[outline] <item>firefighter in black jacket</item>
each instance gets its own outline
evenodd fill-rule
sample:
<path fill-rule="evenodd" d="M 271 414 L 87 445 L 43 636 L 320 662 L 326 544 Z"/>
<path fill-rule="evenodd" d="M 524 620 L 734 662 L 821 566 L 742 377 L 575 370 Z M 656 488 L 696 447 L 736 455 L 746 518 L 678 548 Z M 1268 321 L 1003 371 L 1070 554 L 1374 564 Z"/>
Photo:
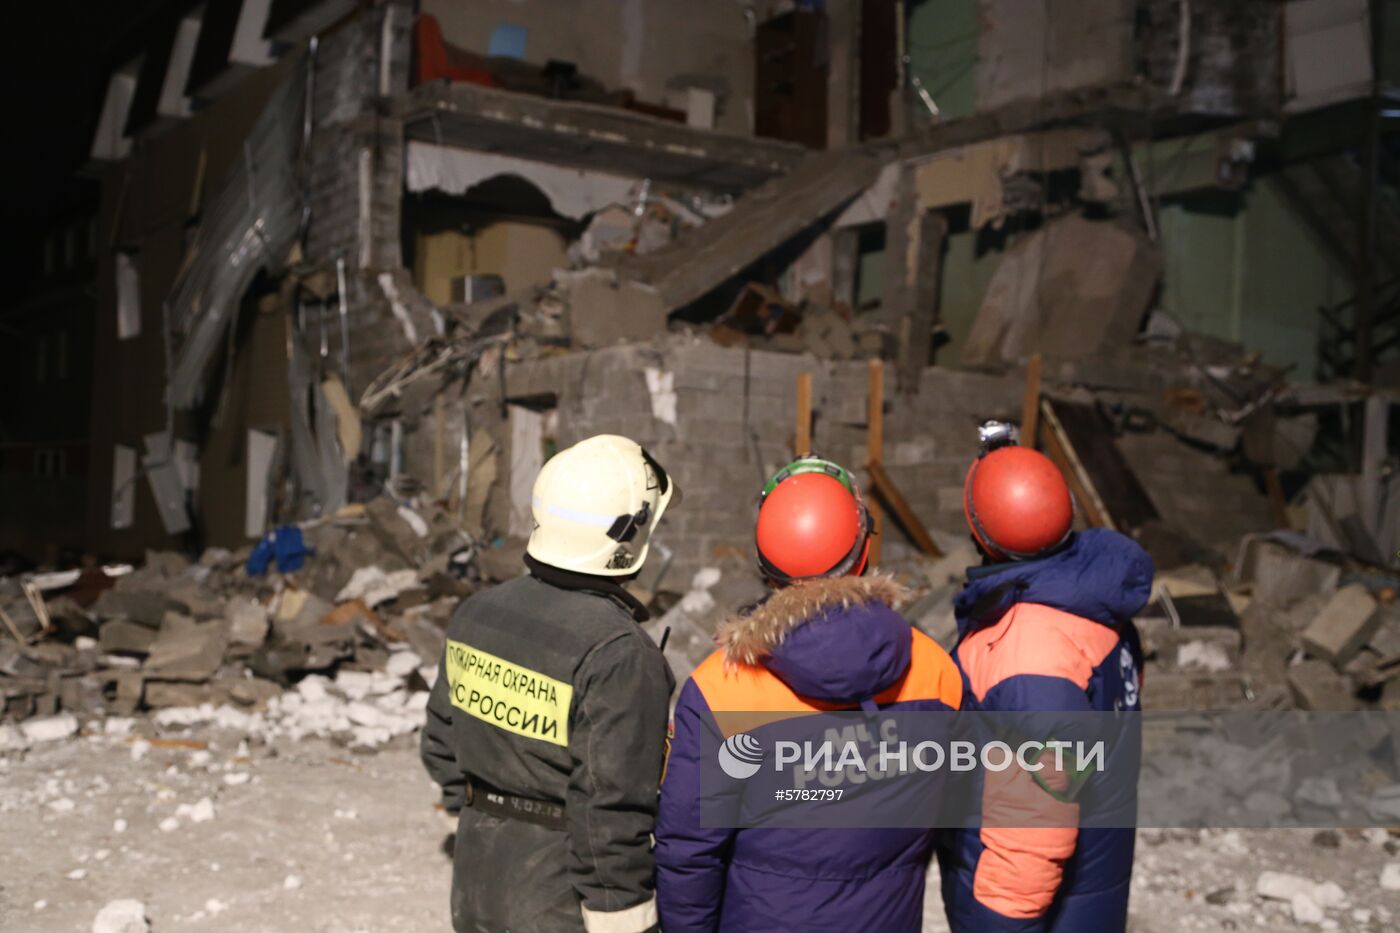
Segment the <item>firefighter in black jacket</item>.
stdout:
<path fill-rule="evenodd" d="M 532 502 L 534 525 L 525 560 L 529 574 L 471 596 L 459 606 L 449 624 L 444 658 L 428 706 L 421 755 L 450 812 L 458 812 L 451 908 L 456 931 L 635 933 L 657 929 L 651 842 L 664 750 L 671 676 L 661 651 L 638 625 L 647 610 L 618 583 L 641 569 L 653 530 L 677 492 L 662 468 L 635 441 L 603 434 L 585 440 L 549 459 L 536 479 Z"/>

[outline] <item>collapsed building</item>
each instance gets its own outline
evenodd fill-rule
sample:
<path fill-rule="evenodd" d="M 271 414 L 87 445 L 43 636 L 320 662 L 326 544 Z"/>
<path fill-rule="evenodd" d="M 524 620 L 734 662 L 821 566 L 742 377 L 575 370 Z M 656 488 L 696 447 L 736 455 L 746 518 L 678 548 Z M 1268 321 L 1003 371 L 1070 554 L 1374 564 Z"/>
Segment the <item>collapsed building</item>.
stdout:
<path fill-rule="evenodd" d="M 14 584 L 4 602 L 18 646 L 10 654 L 7 712 L 19 718 L 97 703 L 119 708 L 265 702 L 272 688 L 314 671 L 379 669 L 403 640 L 431 658 L 433 628 L 462 594 L 518 572 L 535 472 L 553 451 L 597 432 L 625 433 L 650 449 L 687 493 L 657 534 L 658 561 L 636 582 L 674 632 L 667 651 L 682 675 L 705 653 L 718 616 L 762 594 L 749 557 L 754 492 L 795 452 L 810 450 L 863 469 L 882 519 L 879 562 L 919 590 L 910 619 L 947 642 L 956 577 L 975 557 L 962 539 L 962 480 L 985 419 L 1015 421 L 1069 476 L 1082 522 L 1135 534 L 1165 572 L 1144 627 L 1158 668 L 1147 697 L 1164 705 L 1298 705 L 1317 709 L 1400 701 L 1400 622 L 1393 609 L 1400 499 L 1391 489 L 1400 223 L 1390 150 L 1367 136 L 1378 103 L 1366 4 L 1301 0 L 1203 5 L 1125 0 L 1045 4 L 1032 15 L 1004 0 L 714 4 L 496 3 L 468 16 L 456 3 L 226 2 L 175 8 L 112 73 L 92 152 L 102 182 L 87 552 L 149 565 L 117 582 L 99 573 Z M 254 580 L 242 570 L 254 547 L 297 524 L 309 543 L 305 569 Z M 396 581 L 370 599 L 349 584 L 362 567 Z M 256 602 L 254 634 L 237 643 L 238 601 Z M 28 644 L 48 632 L 66 637 L 66 648 Z"/>

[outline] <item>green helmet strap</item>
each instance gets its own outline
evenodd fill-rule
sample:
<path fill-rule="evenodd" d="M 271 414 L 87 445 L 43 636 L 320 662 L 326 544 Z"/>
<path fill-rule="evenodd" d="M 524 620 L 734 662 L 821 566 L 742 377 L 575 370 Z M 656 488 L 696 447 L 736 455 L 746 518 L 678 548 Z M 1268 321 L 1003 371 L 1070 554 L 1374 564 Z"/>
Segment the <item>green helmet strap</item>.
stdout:
<path fill-rule="evenodd" d="M 810 456 L 793 461 L 773 475 L 764 488 L 760 498 L 765 498 L 783 481 L 793 476 L 809 473 L 819 473 L 830 476 L 839 482 L 854 495 L 859 495 L 852 477 L 844 468 L 830 461 L 818 457 Z"/>

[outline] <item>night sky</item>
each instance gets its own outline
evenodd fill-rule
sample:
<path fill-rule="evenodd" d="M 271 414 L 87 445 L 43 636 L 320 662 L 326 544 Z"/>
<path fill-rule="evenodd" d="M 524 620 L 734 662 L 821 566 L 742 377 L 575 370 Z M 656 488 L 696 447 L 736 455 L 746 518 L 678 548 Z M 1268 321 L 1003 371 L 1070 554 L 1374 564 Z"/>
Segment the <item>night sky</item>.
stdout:
<path fill-rule="evenodd" d="M 10 246 L 4 252 L 6 290 L 0 305 L 7 305 L 29 293 L 41 260 L 44 234 L 96 201 L 97 183 L 77 177 L 86 161 L 108 73 L 123 47 L 139 42 L 141 24 L 171 0 L 22 0 L 4 5 L 3 55 L 6 95 L 5 164 L 4 212 L 10 232 Z"/>

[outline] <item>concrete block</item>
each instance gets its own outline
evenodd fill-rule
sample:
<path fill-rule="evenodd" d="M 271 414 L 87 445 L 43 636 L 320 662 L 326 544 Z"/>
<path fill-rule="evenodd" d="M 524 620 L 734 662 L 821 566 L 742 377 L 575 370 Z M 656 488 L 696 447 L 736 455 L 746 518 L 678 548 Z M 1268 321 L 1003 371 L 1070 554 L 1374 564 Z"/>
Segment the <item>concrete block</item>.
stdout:
<path fill-rule="evenodd" d="M 165 613 L 173 610 L 184 611 L 187 607 L 176 603 L 163 593 L 149 590 L 120 591 L 114 589 L 103 592 L 92 607 L 93 614 L 104 619 L 122 618 L 152 628 L 158 628 L 162 623 Z"/>
<path fill-rule="evenodd" d="M 156 638 L 156 630 L 119 617 L 105 623 L 99 629 L 99 647 L 105 653 L 147 654 Z"/>
<path fill-rule="evenodd" d="M 1356 709 L 1358 705 L 1349 681 L 1334 670 L 1328 662 L 1317 659 L 1309 659 L 1289 669 L 1287 675 L 1290 692 L 1296 705 L 1301 709 L 1320 711 L 1347 711 Z"/>
<path fill-rule="evenodd" d="M 1346 664 L 1371 638 L 1377 629 L 1381 620 L 1377 610 L 1377 604 L 1365 587 L 1359 584 L 1352 584 L 1337 591 L 1302 633 L 1302 642 L 1311 654 L 1326 659 L 1339 668 Z"/>
<path fill-rule="evenodd" d="M 147 672 L 180 679 L 203 680 L 213 675 L 222 664 L 224 651 L 227 645 L 226 623 L 221 620 L 199 624 L 187 616 L 169 613 L 154 643 L 144 667 Z"/>
<path fill-rule="evenodd" d="M 1252 582 L 1254 599 L 1276 607 L 1285 607 L 1310 595 L 1336 590 L 1340 577 L 1340 568 L 1332 564 L 1306 557 L 1277 542 L 1255 539 L 1244 544 L 1244 559 L 1238 562 L 1243 579 Z"/>

